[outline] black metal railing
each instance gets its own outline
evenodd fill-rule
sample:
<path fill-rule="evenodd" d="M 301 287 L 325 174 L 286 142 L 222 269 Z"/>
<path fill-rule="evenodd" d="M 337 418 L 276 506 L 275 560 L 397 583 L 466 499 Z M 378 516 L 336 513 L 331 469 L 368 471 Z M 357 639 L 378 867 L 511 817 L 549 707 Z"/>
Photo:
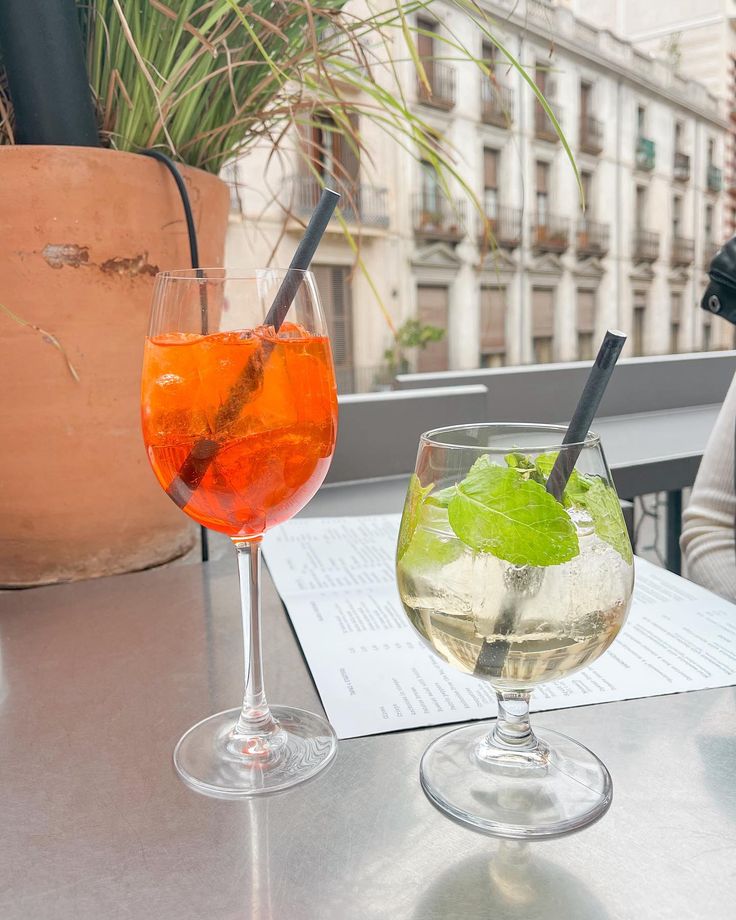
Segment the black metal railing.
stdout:
<path fill-rule="evenodd" d="M 429 90 L 421 80 L 417 79 L 417 95 L 420 102 L 444 110 L 448 110 L 454 107 L 456 96 L 456 80 L 454 67 L 443 62 L 432 60 L 423 60 L 423 65 L 429 86 Z"/>
<path fill-rule="evenodd" d="M 671 256 L 671 264 L 674 266 L 688 266 L 692 264 L 694 260 L 694 243 L 693 239 L 677 236 L 672 237 Z"/>
<path fill-rule="evenodd" d="M 580 148 L 583 152 L 595 155 L 601 154 L 603 147 L 603 125 L 600 120 L 592 116 L 586 114 L 581 116 L 580 127 Z"/>
<path fill-rule="evenodd" d="M 551 120 L 539 101 L 535 101 L 535 134 L 536 138 L 555 143 L 559 141 L 559 136 Z M 562 109 L 554 100 L 546 99 L 558 123 L 562 126 Z"/>
<path fill-rule="evenodd" d="M 578 222 L 576 229 L 576 250 L 579 256 L 604 256 L 609 250 L 609 225 L 585 219 Z"/>
<path fill-rule="evenodd" d="M 541 216 L 537 215 L 533 218 L 532 231 L 532 243 L 535 250 L 542 252 L 562 253 L 566 251 L 569 245 L 569 225 L 566 219 L 550 215 Z"/>
<path fill-rule="evenodd" d="M 429 195 L 424 191 L 414 194 L 412 211 L 415 236 L 422 238 L 457 242 L 465 236 L 466 230 L 466 215 L 465 202 L 461 200 L 451 200 L 444 197 L 438 189 Z"/>
<path fill-rule="evenodd" d="M 634 231 L 632 242 L 632 256 L 634 261 L 641 262 L 653 262 L 657 260 L 659 256 L 659 235 L 657 232 L 640 229 Z"/>
<path fill-rule="evenodd" d="M 514 94 L 511 88 L 502 84 L 493 82 L 489 79 L 484 79 L 481 84 L 481 119 L 484 123 L 504 127 L 511 125 L 514 119 Z"/>
<path fill-rule="evenodd" d="M 690 156 L 677 150 L 674 155 L 674 179 L 680 181 L 688 181 L 690 178 Z"/>
<path fill-rule="evenodd" d="M 506 207 L 496 208 L 494 214 L 486 215 L 487 227 L 482 221 L 479 231 L 479 246 L 487 248 L 495 246 L 507 249 L 514 249 L 520 246 L 521 239 L 522 214 L 521 209 Z"/>
<path fill-rule="evenodd" d="M 328 185 L 341 193 L 340 207 L 342 215 L 347 222 L 361 225 L 366 227 L 385 228 L 389 223 L 387 204 L 387 189 L 364 184 L 352 184 L 340 179 L 325 180 Z M 296 175 L 288 178 L 284 186 L 284 206 L 300 218 L 309 217 L 318 203 L 322 190 L 322 183 L 313 175 Z"/>

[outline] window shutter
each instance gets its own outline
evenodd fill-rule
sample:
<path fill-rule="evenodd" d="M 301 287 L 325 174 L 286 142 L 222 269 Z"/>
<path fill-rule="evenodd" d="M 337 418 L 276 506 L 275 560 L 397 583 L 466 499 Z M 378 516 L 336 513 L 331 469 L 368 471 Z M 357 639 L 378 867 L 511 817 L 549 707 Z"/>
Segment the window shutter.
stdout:
<path fill-rule="evenodd" d="M 482 287 L 481 295 L 480 349 L 482 353 L 505 352 L 506 289 L 498 287 Z"/>
<path fill-rule="evenodd" d="M 325 313 L 335 368 L 352 367 L 352 313 L 351 290 L 349 282 L 349 270 L 342 266 L 321 265 L 313 267 L 315 277 Z"/>
<path fill-rule="evenodd" d="M 595 292 L 591 290 L 585 290 L 579 289 L 577 292 L 577 320 L 578 332 L 585 333 L 593 333 L 595 330 Z"/>
<path fill-rule="evenodd" d="M 484 148 L 484 188 L 490 188 L 494 189 L 498 188 L 498 167 L 499 155 L 498 151 L 488 148 Z"/>
<path fill-rule="evenodd" d="M 534 337 L 552 337 L 554 333 L 554 290 L 546 288 L 534 288 L 532 294 L 532 308 L 533 312 L 532 325 Z"/>
<path fill-rule="evenodd" d="M 418 318 L 420 323 L 433 325 L 445 330 L 445 334 L 439 342 L 431 342 L 423 349 L 419 349 L 417 357 L 417 367 L 420 372 L 431 372 L 448 370 L 449 356 L 447 329 L 448 321 L 448 288 L 438 286 L 419 286 L 417 290 Z"/>

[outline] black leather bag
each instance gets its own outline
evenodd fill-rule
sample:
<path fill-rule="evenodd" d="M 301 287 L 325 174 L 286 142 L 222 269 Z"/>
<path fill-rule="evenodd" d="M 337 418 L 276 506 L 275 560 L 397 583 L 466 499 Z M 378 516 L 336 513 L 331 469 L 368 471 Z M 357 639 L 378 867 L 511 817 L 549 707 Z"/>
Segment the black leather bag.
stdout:
<path fill-rule="evenodd" d="M 710 264 L 709 273 L 710 283 L 707 287 L 701 302 L 701 308 L 714 314 L 718 315 L 736 325 L 736 236 L 722 246 L 713 258 Z"/>

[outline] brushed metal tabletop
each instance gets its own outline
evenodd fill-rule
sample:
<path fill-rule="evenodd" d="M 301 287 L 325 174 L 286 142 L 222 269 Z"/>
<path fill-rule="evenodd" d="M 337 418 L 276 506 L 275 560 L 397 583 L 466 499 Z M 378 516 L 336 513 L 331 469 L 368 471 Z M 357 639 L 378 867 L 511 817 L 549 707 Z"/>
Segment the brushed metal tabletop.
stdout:
<path fill-rule="evenodd" d="M 613 773 L 615 794 L 611 810 L 598 824 L 570 837 L 522 846 L 487 838 L 454 825 L 427 802 L 418 783 L 418 761 L 429 740 L 446 729 L 430 729 L 341 742 L 335 764 L 312 782 L 268 799 L 226 803 L 195 795 L 176 778 L 170 757 L 179 734 L 201 717 L 237 704 L 241 690 L 241 658 L 234 559 L 0 595 L 0 919 L 5 920 L 129 920 L 455 920 L 559 918 L 563 920 L 734 918 L 736 909 L 736 693 L 734 688 L 537 714 L 534 721 L 569 734 L 596 750 Z M 276 592 L 266 576 L 264 606 L 267 683 L 272 701 L 322 708 Z"/>

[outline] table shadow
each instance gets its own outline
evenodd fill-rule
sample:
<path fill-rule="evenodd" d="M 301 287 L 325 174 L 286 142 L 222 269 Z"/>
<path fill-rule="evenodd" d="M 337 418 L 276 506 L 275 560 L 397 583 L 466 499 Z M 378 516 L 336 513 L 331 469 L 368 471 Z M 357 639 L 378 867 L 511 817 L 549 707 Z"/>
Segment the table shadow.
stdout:
<path fill-rule="evenodd" d="M 488 853 L 475 855 L 454 864 L 433 881 L 419 901 L 413 916 L 415 920 L 448 920 L 461 917 L 465 920 L 575 920 L 607 920 L 608 911 L 577 876 L 538 855 L 541 844 L 502 840 Z"/>

